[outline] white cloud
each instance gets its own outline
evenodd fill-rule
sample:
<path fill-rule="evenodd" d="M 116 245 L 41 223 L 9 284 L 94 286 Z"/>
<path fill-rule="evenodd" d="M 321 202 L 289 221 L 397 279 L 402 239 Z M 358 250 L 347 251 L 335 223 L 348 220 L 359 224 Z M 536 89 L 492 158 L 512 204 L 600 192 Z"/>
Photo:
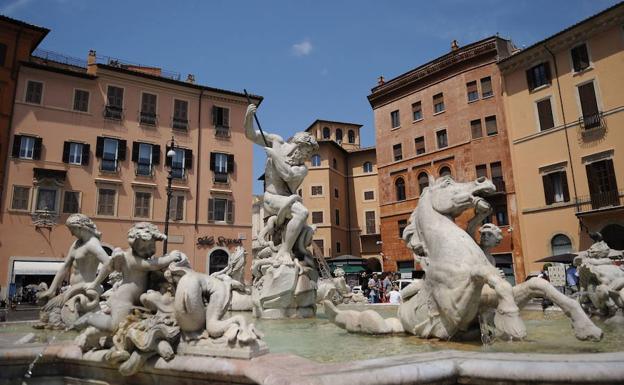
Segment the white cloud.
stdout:
<path fill-rule="evenodd" d="M 5 15 L 9 15 L 9 16 L 14 13 L 21 8 L 25 6 L 32 1 L 30 0 L 15 0 L 13 1 L 8 3 L 0 8 L 0 13 Z"/>
<path fill-rule="evenodd" d="M 313 47 L 309 39 L 306 39 L 302 41 L 302 42 L 294 44 L 292 47 L 292 52 L 295 56 L 299 56 L 300 57 L 309 55 L 313 49 Z"/>

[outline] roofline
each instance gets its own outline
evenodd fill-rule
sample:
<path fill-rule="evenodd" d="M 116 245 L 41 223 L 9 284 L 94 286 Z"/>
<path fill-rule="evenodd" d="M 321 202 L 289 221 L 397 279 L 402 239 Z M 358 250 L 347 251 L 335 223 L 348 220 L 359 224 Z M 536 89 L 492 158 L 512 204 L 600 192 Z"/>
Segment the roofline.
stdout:
<path fill-rule="evenodd" d="M 622 1 L 600 12 L 582 20 L 554 34 L 531 45 L 526 48 L 521 50 L 514 54 L 500 60 L 499 59 L 499 63 L 506 63 L 513 60 L 523 56 L 528 55 L 528 52 L 555 39 L 580 26 L 613 11 L 616 8 L 624 6 L 624 1 Z"/>
<path fill-rule="evenodd" d="M 92 80 L 97 78 L 97 76 L 89 74 L 85 72 L 79 72 L 66 69 L 49 65 L 42 64 L 26 61 L 21 61 L 21 65 L 32 68 L 47 71 L 63 74 L 65 75 L 78 77 L 88 79 L 92 79 Z"/>
<path fill-rule="evenodd" d="M 37 32 L 41 33 L 40 38 L 31 46 L 30 53 L 36 48 L 47 35 L 50 31 L 50 29 L 43 27 L 31 24 L 20 20 L 14 19 L 4 15 L 0 15 L 0 20 L 10 23 L 23 28 L 27 28 Z"/>
<path fill-rule="evenodd" d="M 190 83 L 183 81 L 175 80 L 164 77 L 149 74 L 138 71 L 125 69 L 120 67 L 112 66 L 106 64 L 98 63 L 97 67 L 126 74 L 145 78 L 153 80 L 190 88 L 224 94 L 244 98 L 248 97 L 245 94 L 238 92 L 222 89 L 196 84 Z M 257 105 L 260 105 L 263 100 L 263 96 L 253 94 L 249 94 L 249 99 L 254 99 L 258 101 Z"/>
<path fill-rule="evenodd" d="M 317 119 L 305 129 L 306 132 L 310 130 L 315 124 L 320 123 L 328 123 L 333 124 L 348 125 L 356 126 L 359 128 L 363 127 L 363 125 L 357 123 L 353 123 L 336 121 L 319 119 Z"/>
<path fill-rule="evenodd" d="M 369 147 L 365 147 L 357 149 L 352 150 L 348 150 L 349 153 L 360 152 L 372 151 L 376 151 L 376 146 L 367 146 Z"/>

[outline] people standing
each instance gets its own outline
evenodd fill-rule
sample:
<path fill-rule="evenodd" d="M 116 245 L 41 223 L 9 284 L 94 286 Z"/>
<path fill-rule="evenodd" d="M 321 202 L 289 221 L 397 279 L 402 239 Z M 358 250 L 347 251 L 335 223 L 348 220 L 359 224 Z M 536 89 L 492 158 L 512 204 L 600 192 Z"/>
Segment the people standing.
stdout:
<path fill-rule="evenodd" d="M 368 288 L 370 291 L 369 295 L 369 299 L 370 303 L 378 303 L 379 301 L 379 289 L 378 285 L 377 274 L 375 273 L 374 272 L 368 282 Z"/>
<path fill-rule="evenodd" d="M 397 286 L 393 285 L 391 289 L 387 294 L 389 301 L 390 304 L 398 304 L 402 303 L 402 298 Z"/>

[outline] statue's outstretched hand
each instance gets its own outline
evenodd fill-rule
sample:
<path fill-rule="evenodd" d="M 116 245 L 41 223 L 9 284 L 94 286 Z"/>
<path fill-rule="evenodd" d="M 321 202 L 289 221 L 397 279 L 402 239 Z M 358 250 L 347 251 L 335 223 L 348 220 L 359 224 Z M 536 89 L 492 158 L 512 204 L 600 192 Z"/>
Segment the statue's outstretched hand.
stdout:
<path fill-rule="evenodd" d="M 257 109 L 256 105 L 252 104 L 249 104 L 246 111 L 246 119 L 249 118 L 253 117 L 255 114 Z"/>

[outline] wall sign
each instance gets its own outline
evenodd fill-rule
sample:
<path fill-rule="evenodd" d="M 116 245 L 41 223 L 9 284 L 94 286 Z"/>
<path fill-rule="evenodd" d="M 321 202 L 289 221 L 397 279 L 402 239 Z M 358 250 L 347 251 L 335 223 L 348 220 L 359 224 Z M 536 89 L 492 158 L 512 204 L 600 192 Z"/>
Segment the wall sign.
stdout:
<path fill-rule="evenodd" d="M 242 245 L 242 239 L 227 238 L 220 236 L 216 238 L 216 240 L 214 236 L 205 236 L 197 238 L 197 245 L 204 246 L 212 246 L 216 245 L 217 246 L 226 247 L 234 245 Z"/>

